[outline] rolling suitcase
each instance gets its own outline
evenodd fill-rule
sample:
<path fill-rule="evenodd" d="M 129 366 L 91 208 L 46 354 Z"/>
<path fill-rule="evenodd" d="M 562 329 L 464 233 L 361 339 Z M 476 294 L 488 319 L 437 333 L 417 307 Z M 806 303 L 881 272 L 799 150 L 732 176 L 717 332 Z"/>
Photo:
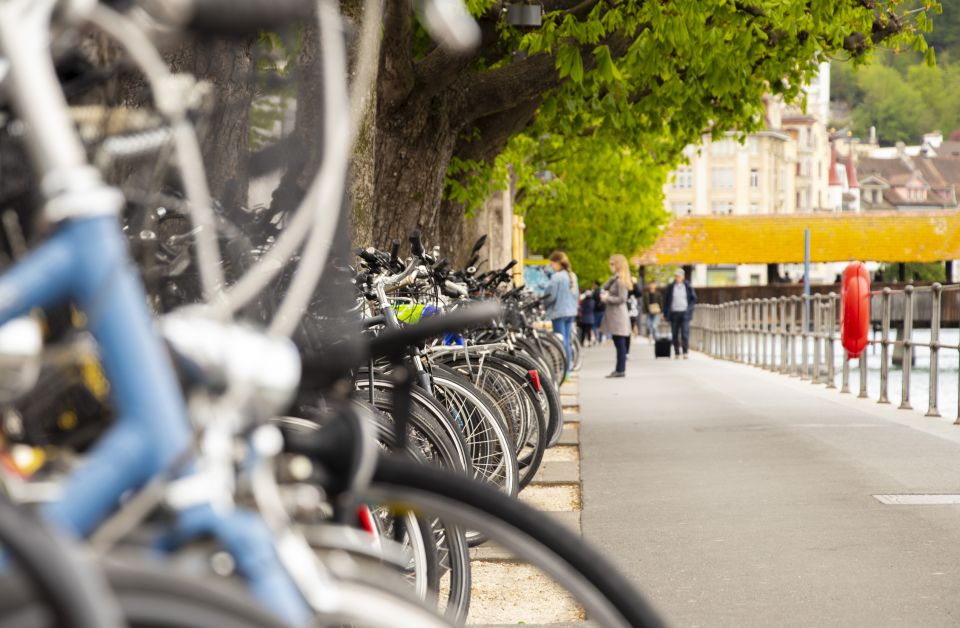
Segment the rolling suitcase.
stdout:
<path fill-rule="evenodd" d="M 664 357 L 669 358 L 671 353 L 671 339 L 664 337 L 658 337 L 655 341 L 655 357 L 658 358 Z"/>

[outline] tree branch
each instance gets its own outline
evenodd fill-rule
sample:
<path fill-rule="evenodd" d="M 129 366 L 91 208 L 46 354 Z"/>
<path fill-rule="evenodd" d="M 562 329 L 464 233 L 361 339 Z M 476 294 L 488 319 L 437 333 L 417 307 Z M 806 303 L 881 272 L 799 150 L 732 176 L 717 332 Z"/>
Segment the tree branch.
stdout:
<path fill-rule="evenodd" d="M 541 53 L 495 69 L 472 73 L 460 81 L 461 109 L 459 117 L 469 122 L 494 114 L 514 108 L 522 104 L 541 97 L 548 90 L 560 84 L 561 80 L 555 66 L 555 61 L 552 55 Z"/>
<path fill-rule="evenodd" d="M 527 127 L 543 100 L 541 95 L 514 107 L 476 120 L 472 126 L 479 131 L 479 139 L 472 140 L 460 139 L 454 149 L 454 155 L 462 159 L 485 162 L 489 163 L 503 150 L 510 137 Z"/>

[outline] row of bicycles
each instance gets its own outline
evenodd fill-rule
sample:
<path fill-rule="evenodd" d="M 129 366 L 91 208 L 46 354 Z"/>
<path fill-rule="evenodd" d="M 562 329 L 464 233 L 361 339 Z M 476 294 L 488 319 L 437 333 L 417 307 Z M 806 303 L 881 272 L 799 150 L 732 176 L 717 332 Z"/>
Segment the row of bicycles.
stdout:
<path fill-rule="evenodd" d="M 603 555 L 558 523 L 517 500 L 564 429 L 559 385 L 580 359 L 538 321 L 539 299 L 512 282 L 512 266 L 481 271 L 482 237 L 464 265 L 453 265 L 412 230 L 406 242 L 349 250 L 346 237 L 345 182 L 357 121 L 357 95 L 368 93 L 378 62 L 383 0 L 365 0 L 349 82 L 345 23 L 335 0 L 203 0 L 99 2 L 95 0 L 0 0 L 0 157 L 21 167 L 25 191 L 0 172 L 0 217 L 4 254 L 0 283 L 0 546 L 0 627 L 444 626 L 470 624 L 471 547 L 490 541 L 537 568 L 568 592 L 590 620 L 605 626 L 657 626 L 662 622 L 643 598 Z M 322 164 L 295 207 L 234 211 L 219 205 L 210 195 L 197 128 L 199 102 L 211 86 L 171 70 L 157 46 L 179 36 L 228 38 L 291 25 L 311 23 L 319 32 L 323 89 Z M 93 103 L 70 59 L 95 36 L 109 40 L 127 68 L 136 68 L 149 97 L 137 106 Z M 439 45 L 458 50 L 477 41 L 477 27 L 459 0 L 415 2 L 423 25 Z M 146 162 L 153 178 L 129 176 Z"/>

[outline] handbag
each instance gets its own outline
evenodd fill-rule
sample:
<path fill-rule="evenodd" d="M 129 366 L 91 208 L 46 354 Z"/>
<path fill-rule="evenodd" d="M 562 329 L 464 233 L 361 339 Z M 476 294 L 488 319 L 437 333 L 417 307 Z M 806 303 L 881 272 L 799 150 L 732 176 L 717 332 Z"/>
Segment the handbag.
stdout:
<path fill-rule="evenodd" d="M 660 303 L 654 302 L 649 304 L 648 309 L 648 314 L 661 314 L 661 308 Z"/>

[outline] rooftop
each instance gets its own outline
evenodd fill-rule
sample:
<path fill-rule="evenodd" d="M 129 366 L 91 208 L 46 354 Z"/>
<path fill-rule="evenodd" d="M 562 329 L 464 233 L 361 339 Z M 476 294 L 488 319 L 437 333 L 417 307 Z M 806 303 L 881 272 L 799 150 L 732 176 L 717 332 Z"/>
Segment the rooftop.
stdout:
<path fill-rule="evenodd" d="M 881 262 L 925 262 L 960 259 L 960 212 L 953 210 L 931 210 L 927 211 L 872 211 L 868 213 L 797 214 L 708 216 L 696 215 L 678 218 L 668 225 L 655 244 L 638 256 L 642 265 L 781 263 L 799 263 L 803 261 L 804 228 L 809 228 L 811 233 L 811 262 L 833 262 L 857 259 Z"/>

